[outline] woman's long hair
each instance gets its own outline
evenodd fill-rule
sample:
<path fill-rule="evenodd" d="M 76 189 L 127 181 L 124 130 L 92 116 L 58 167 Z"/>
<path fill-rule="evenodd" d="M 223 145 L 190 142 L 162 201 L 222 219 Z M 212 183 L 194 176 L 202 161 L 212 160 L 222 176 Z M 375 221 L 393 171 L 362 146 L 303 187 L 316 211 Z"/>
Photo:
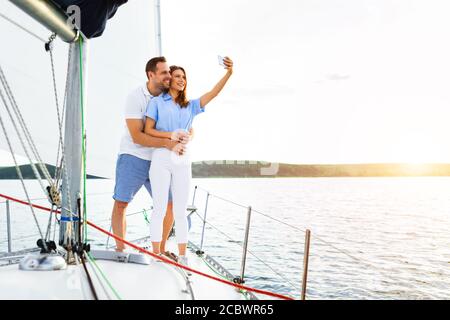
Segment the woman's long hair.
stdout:
<path fill-rule="evenodd" d="M 179 70 L 183 71 L 184 75 L 186 78 L 186 84 L 183 91 L 179 92 L 179 94 L 175 100 L 175 102 L 181 106 L 182 107 L 188 107 L 186 106 L 190 103 L 189 102 L 187 98 L 187 77 L 184 68 L 177 66 L 174 65 L 170 67 L 170 74 L 172 75 L 173 72 L 177 70 Z"/>

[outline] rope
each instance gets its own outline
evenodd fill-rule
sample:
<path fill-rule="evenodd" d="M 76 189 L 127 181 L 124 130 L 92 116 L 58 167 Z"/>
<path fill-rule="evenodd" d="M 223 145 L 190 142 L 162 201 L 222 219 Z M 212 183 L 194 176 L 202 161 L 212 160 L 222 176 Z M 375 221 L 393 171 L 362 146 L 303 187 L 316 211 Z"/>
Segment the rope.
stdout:
<path fill-rule="evenodd" d="M 40 156 L 36 146 L 29 131 L 22 114 L 10 87 L 7 80 L 2 68 L 0 66 L 0 73 L 1 77 L 0 77 L 6 93 L 9 99 L 14 112 L 16 116 L 23 131 L 25 137 L 30 147 L 30 149 L 37 161 L 38 165 L 41 169 L 50 186 L 52 185 L 52 179 L 50 174 L 47 168 L 44 164 Z M 12 116 L 11 118 L 12 122 L 13 120 Z"/>
<path fill-rule="evenodd" d="M 107 284 L 118 300 L 122 300 L 121 296 L 118 293 L 111 283 L 102 271 L 96 262 L 96 261 L 92 255 L 88 252 L 87 253 L 88 260 L 92 262 L 95 267 L 99 272 Z M 105 291 L 106 293 L 106 290 Z"/>
<path fill-rule="evenodd" d="M 92 193 L 87 195 L 90 197 L 95 196 L 106 195 L 110 195 L 113 193 L 109 192 L 104 192 L 102 193 Z M 45 198 L 41 197 L 42 198 L 34 198 L 30 199 L 31 201 L 40 200 L 48 200 L 48 199 L 46 196 Z M 5 203 L 5 201 L 0 201 L 0 205 L 1 204 Z M 138 212 L 134 214 L 142 213 L 141 212 L 141 211 Z"/>
<path fill-rule="evenodd" d="M 47 168 L 44 164 L 40 156 L 29 132 L 26 125 L 16 101 L 1 67 L 0 68 L 0 75 L 1 81 L 15 114 L 18 119 L 32 152 L 37 160 L 38 160 L 38 164 L 47 180 L 52 187 L 51 178 Z M 25 144 L 19 132 L 16 124 L 14 120 L 2 92 L 2 98 L 11 120 L 22 144 L 22 145 L 37 179 L 38 179 L 41 187 L 45 194 L 49 194 L 45 192 L 46 190 L 42 184 L 41 178 L 39 173 L 27 151 Z M 45 239 L 48 240 L 51 223 L 52 211 L 49 216 L 49 220 L 46 233 Z M 14 159 L 16 167 L 16 171 L 18 167 L 17 161 Z M 42 233 L 38 224 L 37 219 L 36 221 L 40 233 Z M 11 146 L 10 146 L 11 153 L 15 153 L 14 152 Z M 18 170 L 19 176 L 21 176 L 21 172 L 19 173 L 20 170 Z M 24 189 L 26 189 L 24 182 L 23 184 Z M 4 135 L 7 135 L 6 130 Z M 44 244 L 45 247 L 45 240 Z M 53 204 L 52 207 L 53 210 Z"/>
<path fill-rule="evenodd" d="M 51 223 L 52 221 L 53 213 L 57 208 L 56 206 L 52 204 L 48 222 L 47 227 L 45 239 L 46 241 L 50 240 L 51 230 Z M 56 218 L 56 213 L 55 215 L 55 220 Z"/>
<path fill-rule="evenodd" d="M 150 224 L 150 222 L 148 218 L 147 211 L 146 209 L 143 209 L 142 214 L 143 212 L 144 219 L 147 224 Z"/>
<path fill-rule="evenodd" d="M 87 220 L 87 225 L 125 244 L 130 247 L 135 249 L 140 252 L 146 254 L 162 261 L 166 263 L 174 266 L 191 272 L 199 275 L 225 284 L 242 290 L 246 290 L 252 292 L 285 300 L 294 300 L 293 298 L 283 295 L 263 290 L 253 288 L 238 284 L 233 283 L 207 274 L 177 263 L 171 260 L 155 254 L 124 239 L 117 236 L 98 226 L 94 224 Z M 7 196 L 0 194 L 0 197 L 19 203 L 28 204 L 36 208 L 46 211 L 50 211 L 51 209 L 29 203 Z"/>
<path fill-rule="evenodd" d="M 5 15 L 1 13 L 0 12 L 0 17 L 1 17 L 7 21 L 11 23 L 17 27 L 21 29 L 30 35 L 41 41 L 45 43 L 46 41 L 46 40 L 40 37 L 40 36 L 33 32 L 28 29 L 27 29 L 18 23 L 11 19 Z"/>
<path fill-rule="evenodd" d="M 18 165 L 15 155 L 13 151 L 12 146 L 10 141 L 0 113 L 0 124 L 2 128 L 10 150 L 12 156 L 14 161 L 16 170 L 19 177 L 26 196 L 35 222 L 35 224 L 41 237 L 42 240 L 43 238 L 43 234 L 36 216 L 32 206 L 31 203 L 30 199 L 20 168 Z M 0 89 L 0 93 L 3 101 L 5 103 L 4 97 L 2 92 Z M 44 246 L 46 249 L 46 244 L 44 240 Z"/>
<path fill-rule="evenodd" d="M 98 297 L 96 290 L 89 272 L 86 265 L 85 259 L 83 255 L 81 255 L 80 259 L 82 263 L 83 267 L 87 277 L 90 288 L 95 300 L 99 300 Z"/>
<path fill-rule="evenodd" d="M 56 165 L 54 166 L 58 167 L 58 163 L 60 163 L 60 168 L 59 172 L 59 176 L 57 180 L 57 188 L 59 188 L 59 183 L 62 178 L 62 173 L 63 169 L 68 178 L 67 172 L 67 168 L 65 158 L 65 151 L 63 139 L 63 135 L 62 130 L 64 121 L 66 105 L 68 89 L 69 79 L 70 59 L 71 61 L 72 51 L 69 46 L 68 60 L 69 62 L 67 65 L 66 78 L 66 82 L 64 94 L 62 115 L 60 115 L 59 105 L 57 100 L 56 108 L 58 121 L 59 139 L 58 147 Z M 53 63 L 53 55 L 51 50 L 50 55 L 52 66 L 52 74 L 55 74 Z M 56 80 L 54 75 L 54 82 L 55 98 L 56 96 Z M 67 194 L 70 194 L 70 190 L 68 183 L 66 183 Z M 69 209 L 71 209 L 70 196 L 69 198 Z M 59 162 L 59 155 L 61 149 L 61 159 Z"/>
<path fill-rule="evenodd" d="M 50 212 L 51 209 L 44 207 L 39 205 L 33 204 L 30 202 L 26 202 L 22 200 L 17 199 L 3 194 L 0 194 L 0 197 L 18 203 L 26 205 L 29 205 L 34 208 Z M 58 214 L 62 213 L 58 210 L 55 212 Z"/>
<path fill-rule="evenodd" d="M 80 101 L 81 113 L 82 135 L 82 148 L 83 178 L 82 176 L 83 182 L 83 222 L 84 240 L 87 244 L 88 239 L 87 234 L 87 206 L 86 187 L 87 183 L 86 160 L 86 134 L 85 130 L 84 107 L 83 76 L 83 37 L 79 37 L 79 49 L 80 81 Z"/>
<path fill-rule="evenodd" d="M 101 287 L 106 295 L 108 300 L 112 300 L 112 299 L 106 287 L 105 287 L 103 279 L 100 278 L 98 270 L 100 269 L 95 269 L 97 268 L 92 266 L 94 266 L 94 262 L 88 257 L 86 252 L 85 252 L 87 260 L 88 260 L 91 265 L 91 268 L 98 282 L 100 283 Z"/>
<path fill-rule="evenodd" d="M 55 217 L 53 227 L 53 236 L 52 241 L 55 241 L 56 235 L 56 223 L 58 222 L 59 225 L 59 221 L 58 221 L 56 213 L 55 212 Z"/>
<path fill-rule="evenodd" d="M 88 221 L 88 225 L 109 236 L 127 245 L 128 246 L 148 255 L 167 263 L 199 275 L 225 284 L 236 288 L 253 292 L 268 296 L 270 296 L 285 300 L 294 300 L 293 298 L 279 294 L 274 293 L 267 291 L 253 288 L 233 283 L 201 272 L 191 268 L 185 266 L 164 258 L 153 253 L 145 249 L 125 240 L 103 229 Z"/>
<path fill-rule="evenodd" d="M 59 149 L 61 145 L 62 156 L 61 161 L 61 165 L 63 169 L 66 178 L 62 180 L 64 180 L 66 188 L 66 196 L 68 203 L 69 207 L 67 211 L 72 214 L 71 194 L 69 181 L 69 177 L 67 169 L 64 144 L 62 137 L 62 128 L 65 115 L 66 106 L 67 100 L 66 102 L 67 97 L 69 80 L 69 73 L 70 65 L 72 57 L 72 49 L 70 44 L 69 48 L 68 59 L 68 64 L 66 74 L 66 83 L 62 113 L 61 120 L 58 113 L 58 121 L 60 140 L 58 146 L 58 155 L 59 153 Z M 73 224 L 72 216 L 70 214 L 70 220 Z M 65 234 L 68 236 L 68 233 Z M 69 230 L 66 231 L 69 232 Z"/>
<path fill-rule="evenodd" d="M 64 150 L 62 136 L 62 124 L 60 115 L 60 111 L 58 95 L 57 86 L 56 75 L 54 63 L 53 48 L 53 42 L 56 38 L 56 34 L 52 34 L 52 35 L 49 39 L 48 46 L 50 59 L 51 69 L 53 84 L 53 89 L 55 100 L 57 116 L 59 132 L 59 139 L 58 146 L 57 157 L 55 165 L 55 168 L 58 168 L 59 160 L 59 155 L 61 146 L 63 150 L 62 153 L 64 156 Z M 55 169 L 54 184 L 58 189 L 60 177 L 60 170 Z M 66 88 L 67 86 L 67 77 L 66 79 Z"/>
<path fill-rule="evenodd" d="M 53 181 L 53 183 L 55 190 L 59 190 L 59 184 L 61 177 L 61 172 L 58 168 L 60 148 L 62 145 L 62 153 L 64 156 L 64 151 L 62 138 L 61 117 L 60 119 L 59 104 L 56 76 L 54 63 L 53 50 L 53 42 L 56 38 L 56 32 L 50 36 L 46 49 L 48 48 L 50 59 L 52 75 L 53 85 L 56 107 L 58 123 L 59 131 L 59 139 L 58 146 L 57 157 L 55 165 L 55 171 Z M 46 236 L 46 240 L 50 240 L 52 213 L 51 211 L 50 213 L 47 228 Z M 55 213 L 55 224 L 57 218 Z M 52 209 L 55 207 L 52 202 Z"/>
<path fill-rule="evenodd" d="M 23 148 L 26 155 L 30 163 L 32 169 L 44 193 L 47 194 L 46 190 L 42 183 L 42 179 L 34 163 L 31 158 L 27 148 L 18 128 L 10 109 L 4 95 L 0 89 L 0 94 L 4 104 L 15 130 Z M 13 97 L 11 97 L 10 92 L 5 79 L 1 65 L 0 68 L 0 80 L 5 90 L 7 96 L 17 117 L 17 112 L 14 106 L 15 102 Z M 23 123 L 19 121 L 23 131 Z M 10 147 L 11 152 L 13 152 L 12 147 Z M 5 136 L 7 133 L 5 130 Z"/>

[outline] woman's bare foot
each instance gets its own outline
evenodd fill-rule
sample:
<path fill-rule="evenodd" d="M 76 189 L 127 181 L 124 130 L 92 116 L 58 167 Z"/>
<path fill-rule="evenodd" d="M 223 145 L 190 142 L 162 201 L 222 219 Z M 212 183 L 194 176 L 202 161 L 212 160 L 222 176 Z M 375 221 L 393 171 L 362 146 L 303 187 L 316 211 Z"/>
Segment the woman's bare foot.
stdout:
<path fill-rule="evenodd" d="M 175 254 L 169 251 L 165 251 L 164 250 L 163 255 L 176 262 L 178 262 L 178 256 Z"/>

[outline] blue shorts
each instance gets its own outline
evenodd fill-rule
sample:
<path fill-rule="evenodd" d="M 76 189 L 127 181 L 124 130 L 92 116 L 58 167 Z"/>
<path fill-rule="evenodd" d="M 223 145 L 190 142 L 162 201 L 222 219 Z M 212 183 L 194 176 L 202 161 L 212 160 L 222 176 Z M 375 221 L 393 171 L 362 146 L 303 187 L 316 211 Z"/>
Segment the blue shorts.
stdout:
<path fill-rule="evenodd" d="M 136 193 L 144 186 L 152 198 L 151 184 L 149 178 L 149 172 L 151 164 L 151 161 L 138 158 L 138 157 L 127 154 L 120 154 L 117 160 L 116 167 L 116 178 L 113 199 L 117 201 L 128 203 L 132 201 Z M 171 190 L 169 190 L 168 199 L 172 202 L 172 197 Z"/>

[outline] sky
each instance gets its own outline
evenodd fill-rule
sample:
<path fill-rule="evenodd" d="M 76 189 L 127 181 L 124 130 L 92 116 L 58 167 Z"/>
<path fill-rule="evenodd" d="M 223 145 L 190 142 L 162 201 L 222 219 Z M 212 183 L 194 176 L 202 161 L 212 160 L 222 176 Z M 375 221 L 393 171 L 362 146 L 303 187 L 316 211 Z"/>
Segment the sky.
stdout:
<path fill-rule="evenodd" d="M 222 74 L 215 64 L 217 54 L 230 55 L 235 61 L 235 72 L 228 86 L 195 123 L 198 134 L 195 146 L 198 159 L 248 158 L 299 163 L 423 162 L 450 162 L 450 128 L 448 121 L 450 114 L 450 61 L 448 57 L 450 53 L 450 20 L 446 19 L 450 8 L 448 1 L 381 0 L 247 1 L 233 0 L 225 2 L 202 0 L 190 1 L 168 0 L 163 2 L 163 49 L 170 61 L 186 66 L 190 73 L 190 94 L 195 97 L 208 90 Z"/>
<path fill-rule="evenodd" d="M 217 55 L 229 55 L 235 62 L 234 74 L 223 91 L 194 122 L 196 134 L 192 144 L 194 161 L 218 159 L 257 160 L 309 164 L 313 163 L 450 162 L 450 108 L 450 58 L 450 21 L 447 16 L 450 4 L 443 0 L 287 0 L 273 1 L 161 0 L 163 53 L 170 63 L 184 66 L 188 74 L 188 93 L 190 98 L 197 98 L 212 88 L 225 72 L 217 63 Z M 119 10 L 102 39 L 92 41 L 90 51 L 92 58 L 89 86 L 92 115 L 87 128 L 91 134 L 90 153 L 100 161 L 103 155 L 116 155 L 123 128 L 121 116 L 123 101 L 129 89 L 145 82 L 145 75 L 141 71 L 147 59 L 154 54 L 153 16 L 145 11 L 151 12 L 151 1 L 135 0 Z M 20 83 L 20 72 L 30 71 L 13 66 L 10 73 Z M 38 118 L 42 110 L 29 109 L 29 118 Z M 103 161 L 113 168 L 115 162 L 106 156 Z M 41 146 L 45 149 L 47 137 L 41 137 Z M 64 58 L 57 63 L 64 67 Z M 26 81 L 17 90 L 25 89 Z M 0 151 L 0 159 L 6 159 Z"/>

